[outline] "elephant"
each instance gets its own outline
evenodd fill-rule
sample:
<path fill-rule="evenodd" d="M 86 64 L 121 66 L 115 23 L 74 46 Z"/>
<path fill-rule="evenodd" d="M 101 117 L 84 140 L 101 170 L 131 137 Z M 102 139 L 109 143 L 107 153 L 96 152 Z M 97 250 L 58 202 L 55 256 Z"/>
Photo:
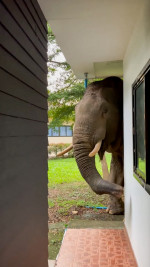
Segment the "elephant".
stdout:
<path fill-rule="evenodd" d="M 111 76 L 100 81 L 96 81 L 89 84 L 82 99 L 77 105 L 75 109 L 75 124 L 73 134 L 73 143 L 74 155 L 80 172 L 82 176 L 96 194 L 109 194 L 109 204 L 107 210 L 108 214 L 122 214 L 124 209 L 124 204 L 122 199 L 123 195 L 124 175 L 123 164 L 123 81 L 119 77 Z M 95 156 L 97 152 L 102 161 L 105 151 L 112 153 L 112 157 L 109 178 L 106 180 L 102 179 L 95 166 Z"/>

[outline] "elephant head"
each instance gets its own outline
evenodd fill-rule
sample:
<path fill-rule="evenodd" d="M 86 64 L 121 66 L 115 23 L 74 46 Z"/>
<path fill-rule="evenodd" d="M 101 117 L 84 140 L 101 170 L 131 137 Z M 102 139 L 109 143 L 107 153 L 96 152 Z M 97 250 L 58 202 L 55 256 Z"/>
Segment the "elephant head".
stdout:
<path fill-rule="evenodd" d="M 94 82 L 89 85 L 82 99 L 76 107 L 75 116 L 75 125 L 74 129 L 73 138 L 74 155 L 79 169 L 84 179 L 85 179 L 92 189 L 92 190 L 98 194 L 110 194 L 118 198 L 122 197 L 123 191 L 123 186 L 107 181 L 103 180 L 100 175 L 97 171 L 95 165 L 95 155 L 97 152 L 102 160 L 105 150 L 112 153 L 120 153 L 121 156 L 123 152 L 123 136 L 122 132 L 123 112 L 123 83 L 121 79 L 117 77 L 110 77 L 100 81 Z"/>

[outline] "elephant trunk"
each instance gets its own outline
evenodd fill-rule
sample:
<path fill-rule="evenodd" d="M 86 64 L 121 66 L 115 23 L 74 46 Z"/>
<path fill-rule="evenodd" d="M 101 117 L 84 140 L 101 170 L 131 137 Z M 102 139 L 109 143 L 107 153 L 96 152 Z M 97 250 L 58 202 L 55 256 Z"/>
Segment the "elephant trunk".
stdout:
<path fill-rule="evenodd" d="M 81 134 L 80 133 L 80 137 L 76 135 L 74 135 L 73 139 L 74 155 L 79 169 L 81 174 L 86 181 L 94 192 L 100 195 L 103 194 L 110 194 L 119 198 L 122 196 L 123 192 L 123 188 L 119 185 L 103 180 L 99 173 L 98 172 L 95 165 L 95 157 L 91 157 L 89 156 L 91 152 L 92 148 L 90 144 L 85 140 L 89 138 L 87 137 L 86 137 Z"/>

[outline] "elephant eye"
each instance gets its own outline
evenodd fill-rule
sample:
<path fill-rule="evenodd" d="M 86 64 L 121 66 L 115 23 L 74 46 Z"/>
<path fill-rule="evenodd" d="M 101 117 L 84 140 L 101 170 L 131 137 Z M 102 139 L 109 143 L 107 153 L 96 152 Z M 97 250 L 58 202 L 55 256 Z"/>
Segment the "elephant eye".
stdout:
<path fill-rule="evenodd" d="M 104 107 L 103 109 L 103 113 L 106 114 L 108 111 L 107 107 Z"/>

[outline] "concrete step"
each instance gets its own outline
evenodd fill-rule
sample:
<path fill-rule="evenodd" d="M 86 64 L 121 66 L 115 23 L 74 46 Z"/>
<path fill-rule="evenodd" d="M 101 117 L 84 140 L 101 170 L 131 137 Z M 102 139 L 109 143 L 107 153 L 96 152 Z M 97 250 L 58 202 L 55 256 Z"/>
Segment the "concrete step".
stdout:
<path fill-rule="evenodd" d="M 68 228 L 79 229 L 91 228 L 94 229 L 106 228 L 109 229 L 120 229 L 124 228 L 124 224 L 123 221 L 105 221 L 91 220 L 87 220 L 81 219 L 83 220 L 76 219 L 74 219 L 70 221 L 68 225 Z"/>
<path fill-rule="evenodd" d="M 55 260 L 48 260 L 48 267 L 54 267 L 55 265 Z"/>

